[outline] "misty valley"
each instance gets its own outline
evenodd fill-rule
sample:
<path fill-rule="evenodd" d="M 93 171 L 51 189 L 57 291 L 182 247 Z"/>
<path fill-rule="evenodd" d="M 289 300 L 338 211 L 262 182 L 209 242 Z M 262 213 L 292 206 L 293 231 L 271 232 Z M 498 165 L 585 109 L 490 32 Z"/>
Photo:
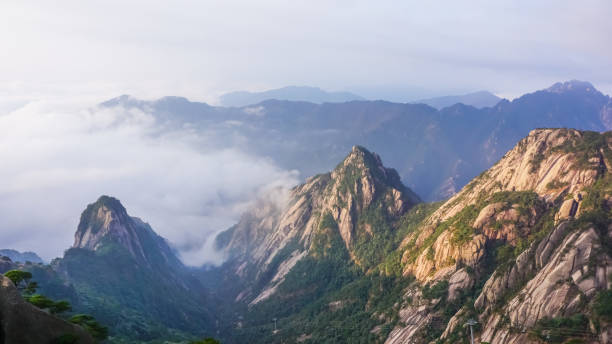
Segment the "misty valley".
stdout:
<path fill-rule="evenodd" d="M 97 105 L 87 116 L 100 116 L 114 109 L 126 115 L 109 125 L 115 130 L 142 118 L 153 125 L 149 137 L 177 140 L 175 133 L 201 135 L 216 142 L 215 150 L 226 152 L 238 146 L 250 154 L 267 157 L 280 167 L 256 159 L 236 163 L 240 179 L 252 179 L 248 165 L 257 165 L 268 185 L 231 199 L 240 215 L 235 223 L 195 236 L 167 238 L 129 205 L 140 196 L 129 192 L 130 203 L 107 191 L 82 204 L 80 212 L 60 214 L 77 222 L 76 228 L 64 228 L 75 240 L 64 244 L 63 255 L 46 262 L 35 252 L 21 252 L 14 247 L 0 249 L 0 343 L 450 343 L 612 343 L 612 99 L 587 82 L 567 81 L 508 101 L 481 94 L 462 99 L 490 103 L 467 105 L 450 98 L 429 100 L 433 105 L 366 100 L 353 94 L 322 94 L 322 90 L 288 88 L 293 96 L 307 90 L 308 100 L 262 100 L 255 94 L 239 93 L 226 96 L 227 106 L 214 106 L 173 96 L 150 101 L 122 95 Z M 188 223 L 191 207 L 163 228 L 166 234 Z M 226 209 L 215 203 L 207 221 L 228 217 Z M 148 203 L 174 204 L 152 185 L 159 198 L 145 193 Z M 238 155 L 214 165 L 216 175 L 229 173 L 225 166 Z M 227 188 L 218 198 L 233 198 L 236 190 Z M 190 164 L 166 167 L 189 170 Z M 177 183 L 189 184 L 191 176 Z"/>

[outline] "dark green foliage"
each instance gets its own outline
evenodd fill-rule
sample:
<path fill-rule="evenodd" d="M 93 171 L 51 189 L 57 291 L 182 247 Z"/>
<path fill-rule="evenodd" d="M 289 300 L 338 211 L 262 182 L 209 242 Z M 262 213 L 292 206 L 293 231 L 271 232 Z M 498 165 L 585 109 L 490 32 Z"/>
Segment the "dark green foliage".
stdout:
<path fill-rule="evenodd" d="M 567 140 L 563 145 L 554 148 L 555 151 L 561 151 L 565 153 L 574 153 L 578 158 L 573 168 L 586 169 L 597 167 L 589 161 L 591 158 L 598 157 L 603 149 L 604 156 L 610 156 L 610 150 L 608 147 L 608 141 L 612 135 L 610 132 L 602 133 L 591 131 L 582 131 L 582 137 L 573 137 L 571 140 Z"/>
<path fill-rule="evenodd" d="M 311 253 L 313 257 L 320 258 L 327 258 L 333 261 L 339 262 L 348 260 L 349 256 L 339 232 L 337 224 L 330 213 L 325 213 L 321 218 L 319 225 L 319 229 L 316 233 L 311 244 Z"/>
<path fill-rule="evenodd" d="M 588 328 L 588 318 L 582 314 L 577 314 L 570 317 L 549 318 L 545 318 L 538 321 L 530 333 L 530 335 L 539 339 L 551 343 L 562 343 L 571 338 L 581 338 L 589 335 Z"/>
<path fill-rule="evenodd" d="M 179 280 L 180 270 L 144 265 L 136 259 L 122 246 L 109 241 L 102 244 L 99 250 L 95 251 L 74 248 L 67 251 L 59 264 L 59 268 L 68 272 L 78 298 L 74 307 L 75 311 L 94 315 L 101 323 L 110 327 L 113 337 L 126 338 L 128 342 L 145 341 L 162 338 L 181 340 L 190 338 L 185 332 L 202 335 L 206 334 L 206 329 L 211 325 L 210 316 L 202 305 L 207 305 L 207 301 L 203 288 L 189 292 L 180 286 L 190 282 L 188 275 Z"/>
<path fill-rule="evenodd" d="M 69 321 L 73 323 L 81 326 L 87 330 L 92 336 L 94 338 L 98 340 L 105 340 L 108 336 L 108 328 L 102 325 L 98 322 L 96 320 L 93 316 L 86 314 L 78 314 L 71 317 Z"/>
<path fill-rule="evenodd" d="M 546 185 L 547 190 L 548 189 L 556 189 L 564 187 L 568 185 L 568 183 L 566 182 L 561 182 L 557 180 L 554 180 L 550 182 Z"/>
<path fill-rule="evenodd" d="M 414 241 L 408 245 L 407 250 L 410 252 L 408 260 L 409 262 L 413 263 L 424 250 L 427 250 L 428 257 L 433 258 L 433 252 L 429 253 L 431 247 L 438 237 L 445 231 L 449 229 L 453 229 L 453 244 L 460 245 L 470 240 L 475 232 L 471 226 L 483 206 L 477 207 L 473 205 L 469 205 L 463 209 L 458 213 L 449 219 L 441 223 L 437 224 L 433 234 L 425 239 L 421 246 L 416 247 Z"/>
<path fill-rule="evenodd" d="M 72 334 L 65 334 L 58 337 L 56 338 L 51 341 L 51 344 L 78 344 L 78 337 Z"/>
<path fill-rule="evenodd" d="M 603 318 L 608 321 L 612 320 L 612 290 L 605 290 L 598 293 L 594 300 L 593 306 L 593 310 L 596 315 Z"/>
<path fill-rule="evenodd" d="M 70 311 L 72 310 L 72 307 L 68 301 L 62 300 L 60 301 L 54 302 L 54 303 L 49 309 L 52 314 L 58 314 Z"/>
<path fill-rule="evenodd" d="M 293 342 L 304 333 L 313 336 L 305 343 L 336 343 L 340 342 L 363 343 L 375 343 L 383 341 L 397 319 L 397 308 L 395 304 L 401 299 L 402 291 L 413 280 L 401 277 L 400 268 L 390 268 L 391 275 L 372 273 L 366 274 L 363 269 L 353 263 L 338 230 L 338 226 L 330 214 L 323 214 L 311 243 L 310 254 L 300 260 L 286 276 L 284 282 L 279 285 L 275 296 L 252 306 L 245 319 L 247 327 L 231 331 L 230 342 L 268 343 Z M 272 334 L 272 318 L 277 318 L 280 333 Z M 377 334 L 369 332 L 377 325 L 381 325 L 381 332 Z M 384 321 L 372 314 L 384 314 Z M 386 263 L 394 265 L 386 260 L 380 267 L 381 272 Z M 367 219 L 373 222 L 377 219 L 375 215 Z M 372 261 L 372 265 L 381 263 Z"/>
<path fill-rule="evenodd" d="M 51 309 L 54 305 L 54 301 L 53 301 L 45 296 L 39 294 L 35 294 L 28 297 L 26 297 L 26 301 L 30 302 L 32 304 L 41 309 Z"/>
<path fill-rule="evenodd" d="M 217 340 L 213 338 L 209 337 L 202 340 L 196 341 L 191 341 L 190 344 L 222 344 Z"/>
<path fill-rule="evenodd" d="M 304 334 L 313 336 L 304 343 L 382 343 L 397 321 L 397 302 L 401 299 L 403 291 L 412 279 L 391 276 L 373 275 L 359 275 L 356 269 L 352 279 L 345 281 L 340 288 L 329 289 L 314 296 L 296 293 L 287 299 L 285 293 L 254 307 L 247 319 L 250 325 L 246 328 L 232 331 L 237 337 L 232 338 L 231 342 L 268 343 L 295 342 L 297 338 Z M 284 308 L 305 297 L 311 300 L 290 312 L 284 312 Z M 272 320 L 275 317 L 279 318 L 278 325 L 279 333 L 272 334 L 273 326 Z M 371 333 L 372 328 L 380 326 L 381 330 L 379 334 Z M 330 306 L 332 302 L 340 303 L 336 308 Z M 379 316 L 385 318 L 380 321 Z"/>
<path fill-rule="evenodd" d="M 509 208 L 511 206 L 514 204 L 518 204 L 519 209 L 522 208 L 530 208 L 536 206 L 543 206 L 543 202 L 539 198 L 536 192 L 528 191 L 501 191 L 493 194 L 488 198 L 487 203 L 505 202 Z"/>
<path fill-rule="evenodd" d="M 429 283 L 422 288 L 422 293 L 424 298 L 429 300 L 433 299 L 446 298 L 448 291 L 448 285 L 449 287 L 448 281 L 444 280 L 445 281 L 441 281 L 430 287 Z"/>
<path fill-rule="evenodd" d="M 394 234 L 392 225 L 394 221 L 388 216 L 383 202 L 379 200 L 362 213 L 358 221 L 360 228 L 354 250 L 360 265 L 366 270 L 375 266 L 382 262 L 385 258 L 395 247 Z M 371 227 L 372 234 L 365 230 L 366 226 Z"/>
<path fill-rule="evenodd" d="M 36 290 L 38 286 L 36 282 L 31 281 L 32 275 L 29 271 L 15 270 L 10 270 L 3 275 L 10 279 L 17 288 L 19 290 L 25 295 L 29 295 L 33 294 Z"/>
<path fill-rule="evenodd" d="M 470 225 L 462 222 L 456 224 L 453 233 L 451 240 L 452 243 L 458 246 L 460 246 L 472 240 L 472 238 L 475 232 L 474 228 Z"/>
<path fill-rule="evenodd" d="M 420 203 L 416 205 L 403 215 L 399 221 L 398 226 L 396 233 L 396 241 L 398 242 L 402 240 L 409 234 L 420 228 L 421 223 L 428 217 L 440 207 L 444 202 L 435 202 L 433 203 Z"/>

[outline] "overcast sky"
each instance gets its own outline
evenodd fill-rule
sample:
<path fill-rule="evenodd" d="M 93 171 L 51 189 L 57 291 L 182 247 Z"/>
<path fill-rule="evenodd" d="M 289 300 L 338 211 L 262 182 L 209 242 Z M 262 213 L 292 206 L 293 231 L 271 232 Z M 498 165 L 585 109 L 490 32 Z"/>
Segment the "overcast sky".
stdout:
<path fill-rule="evenodd" d="M 0 2 L 0 91 L 8 96 L 63 95 L 90 95 L 102 98 L 126 93 L 147 98 L 168 95 L 178 95 L 211 102 L 221 93 L 236 90 L 260 90 L 290 85 L 310 85 L 332 90 L 354 91 L 370 98 L 413 98 L 486 89 L 510 97 L 568 79 L 589 80 L 606 93 L 612 93 L 612 19 L 612 1 L 593 1 L 385 1 L 306 0 L 210 1 L 21 1 Z"/>
<path fill-rule="evenodd" d="M 118 108 L 100 110 L 95 103 L 124 93 L 144 98 L 176 95 L 214 103 L 219 95 L 233 90 L 262 90 L 291 85 L 308 85 L 336 91 L 352 91 L 366 97 L 406 101 L 429 96 L 461 93 L 485 89 L 509 98 L 569 79 L 589 80 L 604 93 L 612 94 L 612 1 L 346 1 L 342 0 L 240 1 L 0 1 L 0 244 L 0 246 L 39 252 L 46 260 L 59 255 L 70 245 L 81 211 L 103 193 L 118 197 L 132 215 L 140 216 L 180 248 L 186 262 L 195 265 L 214 258 L 203 243 L 209 234 L 231 226 L 254 198 L 278 186 L 291 186 L 300 178 L 295 171 L 284 171 L 265 157 L 251 156 L 230 147 L 217 147 L 214 132 L 192 132 L 188 128 L 165 130 L 150 114 Z"/>

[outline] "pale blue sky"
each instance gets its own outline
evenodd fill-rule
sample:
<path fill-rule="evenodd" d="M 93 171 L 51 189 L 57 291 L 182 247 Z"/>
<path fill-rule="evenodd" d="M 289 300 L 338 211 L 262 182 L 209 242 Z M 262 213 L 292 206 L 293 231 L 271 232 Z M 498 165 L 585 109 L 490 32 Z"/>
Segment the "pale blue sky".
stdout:
<path fill-rule="evenodd" d="M 612 91 L 611 1 L 329 1 L 308 0 L 278 1 L 67 1 L 25 1 L 0 2 L 0 97 L 34 97 L 39 95 L 90 96 L 99 99 L 126 93 L 147 98 L 165 95 L 181 95 L 199 100 L 212 101 L 221 93 L 238 89 L 260 90 L 290 85 L 310 85 L 332 90 L 349 90 L 371 97 L 415 97 L 486 89 L 510 97 L 568 79 L 589 80 L 606 93 Z"/>

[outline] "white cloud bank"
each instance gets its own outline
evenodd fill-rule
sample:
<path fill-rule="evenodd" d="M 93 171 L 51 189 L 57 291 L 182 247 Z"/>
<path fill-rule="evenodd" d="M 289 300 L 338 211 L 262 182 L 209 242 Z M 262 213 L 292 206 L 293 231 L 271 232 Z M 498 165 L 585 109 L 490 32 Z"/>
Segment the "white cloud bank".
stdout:
<path fill-rule="evenodd" d="M 200 133 L 187 129 L 167 130 L 149 114 L 138 110 L 89 108 L 81 104 L 39 101 L 30 103 L 0 115 L 0 238 L 0 246 L 22 250 L 33 250 L 46 259 L 58 256 L 72 244 L 74 232 L 83 208 L 103 194 L 114 196 L 121 200 L 130 215 L 140 217 L 177 247 L 187 264 L 218 263 L 220 258 L 204 242 L 213 233 L 226 228 L 236 222 L 240 215 L 257 195 L 272 188 L 290 186 L 296 183 L 297 172 L 283 170 L 267 159 L 248 155 L 238 150 L 216 147 L 214 132 Z"/>

